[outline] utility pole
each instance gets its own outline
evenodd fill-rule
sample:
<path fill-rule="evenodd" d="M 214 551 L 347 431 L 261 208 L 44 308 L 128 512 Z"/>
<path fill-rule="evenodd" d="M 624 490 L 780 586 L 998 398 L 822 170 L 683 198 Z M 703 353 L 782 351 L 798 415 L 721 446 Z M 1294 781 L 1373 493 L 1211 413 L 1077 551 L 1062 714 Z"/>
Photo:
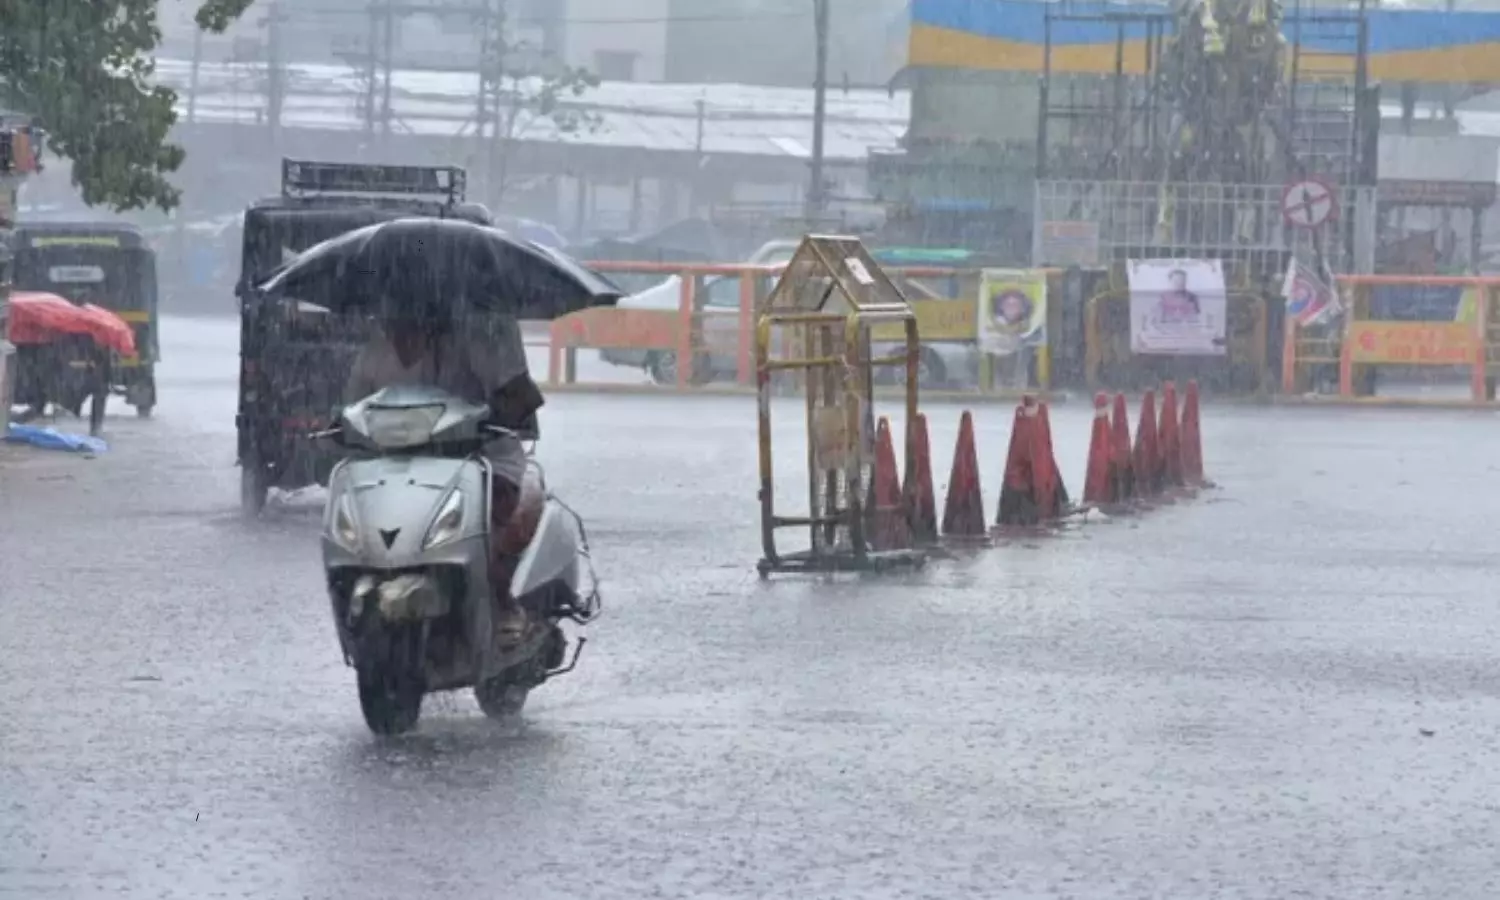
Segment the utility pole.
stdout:
<path fill-rule="evenodd" d="M 830 0 L 814 0 L 815 36 L 815 67 L 813 129 L 813 141 L 809 189 L 807 197 L 807 219 L 821 218 L 825 204 L 824 167 L 824 134 L 825 130 L 829 36 Z"/>
<path fill-rule="evenodd" d="M 203 43 L 203 31 L 195 25 L 193 35 L 193 44 L 189 86 L 187 102 L 187 123 L 191 125 L 196 123 L 196 111 L 198 95 L 200 87 L 200 73 L 202 61 Z"/>
<path fill-rule="evenodd" d="M 380 9 L 377 0 L 371 0 L 366 9 L 367 17 L 368 33 L 365 50 L 365 77 L 366 93 L 364 98 L 365 130 L 367 136 L 374 136 L 377 113 L 377 45 L 379 38 L 379 21 Z"/>
<path fill-rule="evenodd" d="M 395 50 L 395 35 L 397 24 L 396 12 L 392 0 L 387 0 L 384 8 L 383 27 L 383 57 L 382 136 L 388 140 L 391 134 L 393 113 L 392 104 L 392 85 Z"/>
<path fill-rule="evenodd" d="M 477 130 L 479 161 L 484 173 L 484 195 L 487 201 L 493 203 L 499 194 L 498 183 L 500 179 L 499 145 L 509 124 L 505 119 L 505 76 L 508 9 L 505 0 L 485 0 L 483 29 L 480 56 L 479 126 Z M 486 123 L 490 126 L 488 134 L 483 130 Z"/>
<path fill-rule="evenodd" d="M 267 31 L 267 97 L 268 115 L 272 146 L 277 147 L 280 143 L 283 108 L 286 94 L 286 77 L 282 39 L 283 11 L 279 2 L 272 2 L 269 7 L 266 23 Z"/>

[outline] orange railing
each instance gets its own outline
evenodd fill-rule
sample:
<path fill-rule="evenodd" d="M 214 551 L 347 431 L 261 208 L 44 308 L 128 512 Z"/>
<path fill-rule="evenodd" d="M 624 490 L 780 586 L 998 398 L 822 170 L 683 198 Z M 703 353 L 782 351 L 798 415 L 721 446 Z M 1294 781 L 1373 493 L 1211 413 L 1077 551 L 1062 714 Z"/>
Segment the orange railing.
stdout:
<path fill-rule="evenodd" d="M 1282 390 L 1289 395 L 1298 391 L 1299 367 L 1313 365 L 1338 365 L 1340 397 L 1351 398 L 1356 395 L 1357 370 L 1371 365 L 1468 367 L 1472 399 L 1481 403 L 1490 399 L 1489 360 L 1498 338 L 1490 334 L 1491 309 L 1500 286 L 1500 278 L 1447 276 L 1353 275 L 1338 278 L 1344 299 L 1350 306 L 1341 331 L 1321 336 L 1307 336 L 1292 317 L 1286 318 L 1282 362 Z M 1394 321 L 1369 319 L 1371 292 L 1377 286 L 1456 287 L 1474 291 L 1473 313 L 1442 321 Z"/>
<path fill-rule="evenodd" d="M 676 385 L 684 389 L 693 383 L 695 357 L 705 350 L 735 355 L 737 383 L 750 387 L 755 381 L 753 342 L 757 312 L 784 265 L 767 265 L 594 261 L 585 264 L 606 275 L 644 275 L 681 278 L 676 309 L 614 308 L 589 309 L 554 321 L 549 330 L 549 384 L 572 382 L 575 368 L 573 355 L 577 349 L 668 350 L 676 354 Z M 706 279 L 737 278 L 739 283 L 734 346 L 702 341 L 706 314 L 698 298 Z M 941 301 L 918 306 L 919 323 L 925 340 L 974 340 L 974 303 Z M 923 267 L 888 270 L 896 277 L 951 280 L 978 277 L 978 270 Z"/>
<path fill-rule="evenodd" d="M 564 368 L 572 369 L 569 353 L 577 349 L 673 349 L 677 359 L 677 387 L 688 387 L 693 375 L 692 361 L 699 348 L 694 326 L 699 315 L 698 292 L 704 279 L 715 277 L 739 277 L 737 379 L 742 385 L 754 383 L 752 343 L 758 297 L 765 295 L 760 282 L 779 273 L 780 267 L 738 264 L 728 265 L 610 261 L 586 263 L 592 268 L 607 275 L 658 275 L 664 279 L 674 276 L 681 278 L 678 303 L 676 310 L 611 308 L 591 309 L 559 319 L 552 324 L 549 357 L 549 381 L 555 385 L 565 378 Z"/>

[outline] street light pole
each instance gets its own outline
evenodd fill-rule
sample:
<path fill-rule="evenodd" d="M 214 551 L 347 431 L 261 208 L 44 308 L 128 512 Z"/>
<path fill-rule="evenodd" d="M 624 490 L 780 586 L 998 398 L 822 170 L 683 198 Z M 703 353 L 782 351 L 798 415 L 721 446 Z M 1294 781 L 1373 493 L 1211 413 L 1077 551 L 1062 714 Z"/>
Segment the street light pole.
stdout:
<path fill-rule="evenodd" d="M 812 219 L 820 217 L 824 211 L 825 197 L 824 172 L 826 103 L 829 36 L 829 0 L 814 0 L 815 38 L 815 67 L 812 156 L 810 170 L 810 183 L 807 198 L 807 218 Z"/>

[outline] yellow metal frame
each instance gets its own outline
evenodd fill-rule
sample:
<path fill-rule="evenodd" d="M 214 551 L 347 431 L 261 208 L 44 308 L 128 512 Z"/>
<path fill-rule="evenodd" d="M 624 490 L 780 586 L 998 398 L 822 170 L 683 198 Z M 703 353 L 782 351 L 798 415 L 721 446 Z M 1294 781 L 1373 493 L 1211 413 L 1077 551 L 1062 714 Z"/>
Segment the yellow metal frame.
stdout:
<path fill-rule="evenodd" d="M 806 281 L 808 269 L 794 265 L 799 257 L 816 266 L 815 276 L 831 276 L 832 282 L 816 309 L 775 309 L 776 298 L 796 294 L 796 286 L 777 284 L 768 309 L 757 319 L 754 349 L 758 394 L 758 446 L 763 557 L 758 568 L 763 577 L 774 571 L 853 571 L 920 563 L 926 555 L 916 551 L 872 551 L 867 532 L 867 498 L 875 457 L 874 388 L 876 368 L 900 366 L 906 369 L 904 405 L 908 434 L 905 444 L 905 466 L 910 469 L 915 451 L 910 435 L 918 410 L 918 367 L 921 348 L 917 317 L 899 290 L 881 271 L 880 290 L 894 291 L 894 300 L 861 302 L 858 291 L 852 290 L 821 242 L 839 242 L 838 249 L 847 253 L 856 239 L 808 237 L 782 278 Z M 774 375 L 780 372 L 796 372 L 805 392 L 807 437 L 808 511 L 805 515 L 781 515 L 776 512 L 772 417 Z M 876 357 L 871 352 L 873 328 L 899 326 L 904 345 L 902 352 Z M 777 545 L 778 530 L 807 528 L 809 541 L 807 550 L 785 553 Z M 831 312 L 825 308 L 837 290 L 847 310 Z M 831 442 L 824 439 L 829 410 L 838 418 Z M 859 246 L 863 275 L 878 267 Z M 835 546 L 839 529 L 847 529 L 848 546 Z M 776 329 L 788 329 L 787 340 L 777 340 Z M 785 356 L 773 355 L 779 345 Z"/>

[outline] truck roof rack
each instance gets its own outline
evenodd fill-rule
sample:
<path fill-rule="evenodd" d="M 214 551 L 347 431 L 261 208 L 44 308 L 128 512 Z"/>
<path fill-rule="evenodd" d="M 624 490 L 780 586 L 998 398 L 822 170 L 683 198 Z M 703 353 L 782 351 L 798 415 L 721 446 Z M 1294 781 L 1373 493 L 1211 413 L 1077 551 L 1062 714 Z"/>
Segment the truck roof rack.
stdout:
<path fill-rule="evenodd" d="M 466 170 L 452 166 L 409 166 L 326 162 L 283 158 L 282 163 L 282 196 L 287 197 L 307 197 L 319 195 L 382 196 L 419 196 L 438 197 L 450 204 L 463 203 L 466 196 Z"/>

